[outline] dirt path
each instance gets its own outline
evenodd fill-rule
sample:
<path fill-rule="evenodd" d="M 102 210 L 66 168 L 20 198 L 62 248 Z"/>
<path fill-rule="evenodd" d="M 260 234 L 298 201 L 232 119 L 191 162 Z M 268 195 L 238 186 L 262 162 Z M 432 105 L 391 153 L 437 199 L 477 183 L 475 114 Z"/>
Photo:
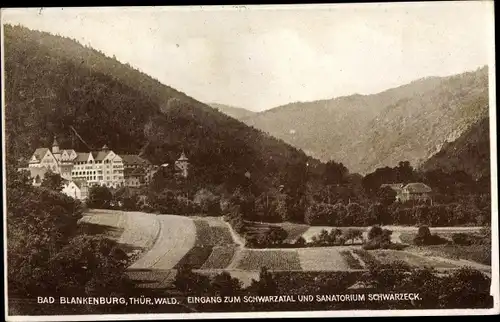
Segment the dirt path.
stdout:
<path fill-rule="evenodd" d="M 194 246 L 196 237 L 196 229 L 194 223 L 190 218 L 186 217 L 170 215 L 158 215 L 158 219 L 160 224 L 160 232 L 158 238 L 152 248 L 137 261 L 129 267 L 132 269 L 170 269 L 174 267 L 190 249 Z"/>
<path fill-rule="evenodd" d="M 431 255 L 427 255 L 417 252 L 411 252 L 411 254 L 415 255 L 424 259 L 434 261 L 445 263 L 459 267 L 465 267 L 467 266 L 478 270 L 484 273 L 491 278 L 491 266 L 486 265 L 469 260 L 461 259 L 456 260 L 440 256 Z"/>
<path fill-rule="evenodd" d="M 228 228 L 234 241 L 240 248 L 244 249 L 245 247 L 245 242 L 243 237 L 242 237 L 235 231 L 234 230 L 230 224 L 222 219 L 222 221 Z"/>

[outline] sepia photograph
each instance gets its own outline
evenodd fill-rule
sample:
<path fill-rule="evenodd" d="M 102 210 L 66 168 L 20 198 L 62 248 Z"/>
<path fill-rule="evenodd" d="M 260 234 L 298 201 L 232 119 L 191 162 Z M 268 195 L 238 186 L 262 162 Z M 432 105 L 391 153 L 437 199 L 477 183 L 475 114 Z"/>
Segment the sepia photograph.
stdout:
<path fill-rule="evenodd" d="M 2 146 L 5 308 L 6 321 L 44 321 L 293 317 L 482 315 L 499 314 L 498 235 L 494 7 L 493 1 L 223 6 L 98 7 L 3 8 L 1 12 L 2 70 Z"/>

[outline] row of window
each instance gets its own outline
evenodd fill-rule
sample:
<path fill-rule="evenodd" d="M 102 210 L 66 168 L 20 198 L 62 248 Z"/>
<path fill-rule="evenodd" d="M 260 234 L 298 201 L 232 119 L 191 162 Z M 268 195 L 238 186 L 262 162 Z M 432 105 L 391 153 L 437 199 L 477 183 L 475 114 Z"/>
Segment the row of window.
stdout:
<path fill-rule="evenodd" d="M 92 160 L 88 161 L 77 161 L 73 163 L 77 165 L 92 164 L 103 164 L 101 163 L 107 164 L 111 163 L 113 162 L 109 160 L 107 159 L 103 161 L 97 160 L 98 161 Z M 116 161 L 112 161 L 114 162 L 112 163 L 122 163 L 121 159 Z"/>
<path fill-rule="evenodd" d="M 94 171 L 96 170 L 92 171 L 71 171 L 72 174 L 76 176 L 85 175 L 90 175 L 101 174 L 104 172 L 101 170 Z M 106 172 L 105 170 L 105 174 L 109 174 L 113 173 L 117 174 L 121 174 L 124 172 L 119 170 L 111 171 L 107 170 Z"/>

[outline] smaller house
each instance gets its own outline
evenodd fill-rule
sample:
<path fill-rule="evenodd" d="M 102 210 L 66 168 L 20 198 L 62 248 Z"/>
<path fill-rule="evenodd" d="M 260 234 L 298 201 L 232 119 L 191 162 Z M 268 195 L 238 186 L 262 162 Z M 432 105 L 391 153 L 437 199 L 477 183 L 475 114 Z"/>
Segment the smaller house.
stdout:
<path fill-rule="evenodd" d="M 403 187 L 401 194 L 400 200 L 403 202 L 408 201 L 423 201 L 428 202 L 428 201 L 432 202 L 431 195 L 432 189 L 427 185 L 418 181 L 417 183 L 410 183 Z"/>
<path fill-rule="evenodd" d="M 33 186 L 41 186 L 41 184 L 45 176 L 45 174 L 50 170 L 44 167 L 31 167 L 27 169 L 29 171 Z"/>
<path fill-rule="evenodd" d="M 75 199 L 82 200 L 86 199 L 88 196 L 88 185 L 86 181 L 79 180 L 71 181 L 66 180 L 63 186 L 63 188 L 62 193 L 63 193 Z"/>
<path fill-rule="evenodd" d="M 131 171 L 130 170 L 128 171 L 126 176 L 125 177 L 125 185 L 128 187 L 139 187 L 145 184 L 146 179 L 145 178 L 146 174 L 146 170 L 145 170 L 141 168 L 136 168 Z"/>
<path fill-rule="evenodd" d="M 410 183 L 405 185 L 401 183 L 382 184 L 380 188 L 388 187 L 392 189 L 396 192 L 396 201 L 400 202 L 415 201 L 419 201 L 432 202 L 431 195 L 432 189 L 427 185 L 423 183 L 418 182 L 416 183 Z"/>

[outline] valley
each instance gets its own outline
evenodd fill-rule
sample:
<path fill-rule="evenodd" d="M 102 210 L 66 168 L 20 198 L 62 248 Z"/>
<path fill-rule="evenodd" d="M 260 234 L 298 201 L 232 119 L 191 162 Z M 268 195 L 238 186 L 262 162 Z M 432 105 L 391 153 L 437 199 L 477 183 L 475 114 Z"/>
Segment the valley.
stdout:
<path fill-rule="evenodd" d="M 428 256 L 425 248 L 405 250 L 385 250 L 365 251 L 358 245 L 335 246 L 327 247 L 252 249 L 239 244 L 231 237 L 236 235 L 220 217 L 187 217 L 172 215 L 162 215 L 110 210 L 91 210 L 81 221 L 108 228 L 105 235 L 118 239 L 126 249 L 141 249 L 135 260 L 128 268 L 128 275 L 138 283 L 138 287 L 168 287 L 174 280 L 178 269 L 185 265 L 197 273 L 210 276 L 225 271 L 245 285 L 250 286 L 252 279 L 258 280 L 260 268 L 265 267 L 270 271 L 309 272 L 334 272 L 366 270 L 368 264 L 362 259 L 368 256 L 378 262 L 387 264 L 397 261 L 402 261 L 412 266 L 423 268 L 427 266 L 444 271 L 465 266 L 472 266 L 490 275 L 490 266 L 470 261 L 450 258 L 434 252 L 432 256 Z M 482 227 L 437 227 L 433 232 L 445 233 L 466 232 L 478 232 Z M 390 226 L 395 234 L 407 233 L 416 233 L 418 227 Z M 310 227 L 302 234 L 304 238 L 323 229 L 333 229 L 334 227 Z M 120 231 L 119 236 L 112 232 L 113 229 Z M 369 227 L 349 227 L 367 230 Z M 359 251 L 364 255 L 358 256 Z M 335 227 L 346 229 L 347 227 Z"/>

